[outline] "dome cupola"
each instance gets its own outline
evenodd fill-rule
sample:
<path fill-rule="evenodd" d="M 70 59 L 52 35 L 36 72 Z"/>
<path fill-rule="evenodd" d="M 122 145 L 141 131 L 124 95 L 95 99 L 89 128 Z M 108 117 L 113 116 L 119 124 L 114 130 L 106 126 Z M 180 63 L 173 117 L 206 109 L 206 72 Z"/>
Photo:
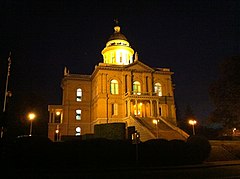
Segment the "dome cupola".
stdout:
<path fill-rule="evenodd" d="M 123 65 L 127 65 L 131 63 L 133 63 L 133 57 L 134 51 L 130 46 L 129 42 L 128 42 L 126 37 L 120 32 L 120 28 L 118 25 L 114 27 L 114 33 L 111 35 L 106 44 L 106 47 L 102 50 L 102 54 L 104 59 L 104 63 L 110 64 Z"/>

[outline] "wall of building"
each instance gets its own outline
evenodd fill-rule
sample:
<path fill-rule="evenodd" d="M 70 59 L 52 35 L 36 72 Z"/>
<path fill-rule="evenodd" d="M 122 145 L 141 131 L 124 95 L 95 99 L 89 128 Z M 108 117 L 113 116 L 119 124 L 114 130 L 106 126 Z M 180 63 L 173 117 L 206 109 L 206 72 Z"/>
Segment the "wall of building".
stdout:
<path fill-rule="evenodd" d="M 85 75 L 75 75 L 69 74 L 64 76 L 62 82 L 63 95 L 61 109 L 62 107 L 62 119 L 60 124 L 55 124 L 55 127 L 50 123 L 49 128 L 52 134 L 57 125 L 59 125 L 61 135 L 76 135 L 76 127 L 81 127 L 81 134 L 93 133 L 94 126 L 95 124 L 111 122 L 121 122 L 131 115 L 135 115 L 141 117 L 155 117 L 162 116 L 171 123 L 176 125 L 176 117 L 174 99 L 171 76 L 173 72 L 164 72 L 151 70 L 151 68 L 143 65 L 135 61 L 135 65 L 129 65 L 129 68 L 117 65 L 102 65 L 96 66 L 95 70 L 91 76 Z M 111 80 L 117 80 L 118 84 L 118 94 L 111 94 Z M 162 96 L 157 96 L 154 92 L 154 84 L 158 82 L 162 85 Z M 133 93 L 133 81 L 139 81 L 140 83 L 141 93 L 137 94 Z M 78 88 L 82 89 L 82 96 L 81 101 L 76 101 L 76 92 Z M 76 121 L 76 110 L 81 109 L 81 119 Z M 117 110 L 113 109 L 117 106 Z M 49 111 L 55 111 L 50 109 Z"/>

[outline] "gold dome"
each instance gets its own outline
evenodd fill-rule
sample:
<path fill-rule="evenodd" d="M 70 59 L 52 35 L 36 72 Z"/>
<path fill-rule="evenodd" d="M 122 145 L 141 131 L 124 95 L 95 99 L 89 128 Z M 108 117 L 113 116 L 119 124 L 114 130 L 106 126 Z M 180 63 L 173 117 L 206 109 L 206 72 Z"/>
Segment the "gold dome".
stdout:
<path fill-rule="evenodd" d="M 113 40 L 123 40 L 127 41 L 127 39 L 120 31 L 120 27 L 119 26 L 115 26 L 114 29 L 114 31 L 115 29 L 114 34 L 112 34 L 108 40 L 108 41 Z"/>

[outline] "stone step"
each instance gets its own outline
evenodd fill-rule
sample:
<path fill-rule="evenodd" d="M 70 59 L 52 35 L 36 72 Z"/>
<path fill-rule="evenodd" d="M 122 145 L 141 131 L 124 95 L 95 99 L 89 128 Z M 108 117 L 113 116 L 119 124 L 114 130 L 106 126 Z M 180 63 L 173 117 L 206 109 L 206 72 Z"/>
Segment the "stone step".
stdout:
<path fill-rule="evenodd" d="M 162 121 L 160 119 L 157 127 L 152 121 L 154 120 L 151 118 L 144 118 L 132 117 L 132 120 L 133 118 L 137 130 L 140 134 L 140 140 L 143 141 L 158 138 L 156 137 L 161 138 L 169 140 L 177 139 L 181 140 L 185 140 L 187 138 L 185 138 L 178 132 L 174 130 Z M 157 136 L 157 132 L 158 130 L 158 134 Z"/>

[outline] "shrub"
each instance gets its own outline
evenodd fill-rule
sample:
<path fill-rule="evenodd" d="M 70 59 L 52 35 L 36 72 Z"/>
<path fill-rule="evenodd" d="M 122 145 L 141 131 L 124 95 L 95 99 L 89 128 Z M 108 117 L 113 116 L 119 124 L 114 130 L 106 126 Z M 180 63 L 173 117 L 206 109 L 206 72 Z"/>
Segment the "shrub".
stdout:
<path fill-rule="evenodd" d="M 168 165 L 177 165 L 186 164 L 187 145 L 185 141 L 181 140 L 174 139 L 174 140 L 169 141 L 168 150 L 169 154 L 170 154 L 169 158 L 169 162 Z"/>
<path fill-rule="evenodd" d="M 170 154 L 168 144 L 169 146 L 169 141 L 165 139 L 153 139 L 144 142 L 139 145 L 139 159 L 141 164 L 145 166 L 157 166 L 166 164 L 168 162 Z"/>
<path fill-rule="evenodd" d="M 191 164 L 196 164 L 201 163 L 206 160 L 209 156 L 211 151 L 211 146 L 207 138 L 203 136 L 190 136 L 187 140 L 187 162 Z"/>

